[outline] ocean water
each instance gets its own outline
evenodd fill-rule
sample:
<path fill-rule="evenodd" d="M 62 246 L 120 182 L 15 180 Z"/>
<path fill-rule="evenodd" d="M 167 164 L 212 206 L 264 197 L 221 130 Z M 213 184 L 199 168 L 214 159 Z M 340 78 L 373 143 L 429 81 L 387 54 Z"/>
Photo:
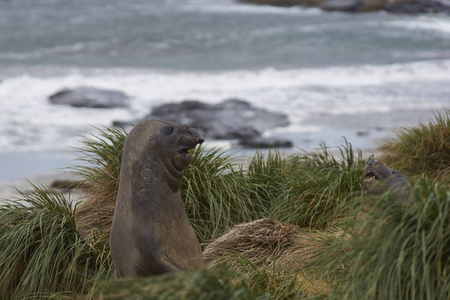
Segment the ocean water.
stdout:
<path fill-rule="evenodd" d="M 383 13 L 358 14 L 326 13 L 316 9 L 282 8 L 242 4 L 229 0 L 78 0 L 9 0 L 0 3 L 0 183 L 52 169 L 67 166 L 74 157 L 72 148 L 79 146 L 80 136 L 95 131 L 94 127 L 109 125 L 115 120 L 129 120 L 146 116 L 155 105 L 192 99 L 215 103 L 233 97 L 241 98 L 261 107 L 288 114 L 291 123 L 289 127 L 270 130 L 264 135 L 288 138 L 294 141 L 297 148 L 312 149 L 323 143 L 332 146 L 343 144 L 343 135 L 358 148 L 370 150 L 380 146 L 383 140 L 393 136 L 396 128 L 426 121 L 436 112 L 450 107 L 450 15 L 395 15 Z M 47 97 L 64 88 L 74 88 L 85 86 L 120 90 L 132 97 L 130 108 L 104 109 L 75 108 L 51 105 Z M 207 145 L 233 148 L 233 142 L 208 141 Z"/>

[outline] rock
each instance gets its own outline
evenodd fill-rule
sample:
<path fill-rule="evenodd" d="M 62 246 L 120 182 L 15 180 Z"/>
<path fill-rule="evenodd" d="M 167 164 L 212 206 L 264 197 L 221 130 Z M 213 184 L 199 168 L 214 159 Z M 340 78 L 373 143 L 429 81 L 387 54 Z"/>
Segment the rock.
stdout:
<path fill-rule="evenodd" d="M 88 87 L 81 87 L 74 89 L 64 89 L 50 96 L 49 99 L 50 103 L 60 105 L 66 105 L 76 107 L 103 108 L 127 107 L 129 98 L 125 93 L 119 91 L 111 90 L 100 89 Z"/>
<path fill-rule="evenodd" d="M 245 3 L 249 3 L 265 5 L 279 6 L 283 7 L 302 6 L 317 6 L 323 3 L 328 0 L 236 0 L 239 2 Z"/>
<path fill-rule="evenodd" d="M 167 120 L 171 120 L 186 124 L 196 129 L 207 138 L 220 139 L 250 139 L 259 137 L 263 131 L 272 128 L 290 125 L 288 117 L 283 113 L 270 112 L 264 109 L 255 107 L 247 102 L 237 99 L 229 99 L 215 105 L 207 104 L 194 100 L 190 100 L 179 103 L 173 103 L 167 104 L 154 108 L 151 113 L 145 118 L 155 118 Z"/>
<path fill-rule="evenodd" d="M 365 129 L 361 129 L 356 131 L 357 136 L 368 136 L 370 133 L 370 131 Z"/>
<path fill-rule="evenodd" d="M 363 0 L 330 0 L 323 2 L 325 3 L 319 6 L 322 10 L 329 11 L 333 11 L 354 12 L 360 12 L 365 6 L 365 4 Z"/>
<path fill-rule="evenodd" d="M 384 11 L 395 13 L 450 13 L 450 0 L 236 0 L 240 2 L 278 6 L 287 6 L 317 7 L 326 11 L 360 12 L 386 10 Z"/>
<path fill-rule="evenodd" d="M 399 1 L 388 3 L 384 6 L 384 10 L 394 13 L 450 13 L 450 1 L 430 0 L 410 0 L 408 1 Z"/>
<path fill-rule="evenodd" d="M 293 147 L 293 145 L 292 141 L 284 139 L 256 137 L 256 138 L 247 139 L 243 139 L 239 140 L 238 144 L 241 146 L 248 148 L 289 148 Z"/>

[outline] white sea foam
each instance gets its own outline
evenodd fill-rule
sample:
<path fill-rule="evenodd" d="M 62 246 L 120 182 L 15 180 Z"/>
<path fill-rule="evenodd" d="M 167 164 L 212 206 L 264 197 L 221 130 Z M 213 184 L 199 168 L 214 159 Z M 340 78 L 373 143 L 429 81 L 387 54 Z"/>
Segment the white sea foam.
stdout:
<path fill-rule="evenodd" d="M 0 53 L 0 59 L 21 61 L 21 60 L 41 58 L 45 56 L 59 54 L 70 54 L 77 53 L 90 47 L 94 47 L 101 44 L 101 42 L 92 42 L 90 43 L 77 43 L 47 48 L 42 48 L 38 49 L 28 52 L 20 52 L 22 53 L 14 52 L 10 52 Z"/>
<path fill-rule="evenodd" d="M 0 83 L 0 104 L 3 108 L 0 112 L 0 149 L 4 151 L 62 149 L 75 145 L 79 135 L 92 129 L 91 125 L 110 125 L 113 120 L 128 120 L 144 117 L 154 106 L 170 102 L 178 102 L 188 99 L 196 99 L 211 103 L 216 103 L 227 98 L 236 97 L 244 99 L 257 106 L 287 113 L 293 126 L 285 130 L 301 132 L 318 130 L 301 122 L 312 115 L 347 115 L 376 112 L 387 112 L 402 109 L 424 109 L 450 107 L 450 60 L 378 66 L 342 67 L 315 69 L 240 71 L 216 73 L 180 72 L 160 72 L 144 70 L 134 70 L 92 71 L 86 76 L 79 72 L 63 76 L 44 78 L 26 75 L 6 79 Z M 121 90 L 132 97 L 130 109 L 98 109 L 80 108 L 52 105 L 47 100 L 48 96 L 64 88 L 74 88 L 81 86 L 90 86 L 100 88 Z M 434 83 L 433 87 L 426 90 L 426 83 Z"/>
<path fill-rule="evenodd" d="M 450 37 L 448 34 L 450 33 L 450 18 L 446 20 L 441 18 L 437 19 L 432 17 L 425 16 L 418 19 L 411 19 L 390 21 L 388 24 L 391 26 L 405 28 L 413 30 L 416 35 L 418 31 L 432 32 L 442 34 L 447 37 Z"/>

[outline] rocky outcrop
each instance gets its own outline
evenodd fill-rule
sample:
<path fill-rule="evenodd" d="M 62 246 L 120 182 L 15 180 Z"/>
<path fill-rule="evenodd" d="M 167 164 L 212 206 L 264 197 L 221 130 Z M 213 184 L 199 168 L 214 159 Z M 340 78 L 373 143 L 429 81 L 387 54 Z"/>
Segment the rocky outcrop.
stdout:
<path fill-rule="evenodd" d="M 450 1 L 446 0 L 236 0 L 239 2 L 279 6 L 289 6 L 317 7 L 327 11 L 360 12 L 383 10 L 394 13 L 450 13 Z"/>
<path fill-rule="evenodd" d="M 269 5 L 285 7 L 300 6 L 311 6 L 311 7 L 320 5 L 327 1 L 328 0 L 236 0 L 239 2 L 247 3 L 251 3 L 265 5 Z"/>
<path fill-rule="evenodd" d="M 292 141 L 284 139 L 278 138 L 273 138 L 255 137 L 257 138 L 243 139 L 239 140 L 238 144 L 243 147 L 248 148 L 289 148 L 293 147 L 293 145 Z"/>
<path fill-rule="evenodd" d="M 383 9 L 389 12 L 398 13 L 450 13 L 450 1 L 426 0 L 411 0 L 407 1 L 399 1 L 388 3 L 385 5 Z"/>
<path fill-rule="evenodd" d="M 328 11 L 334 11 L 353 12 L 359 12 L 363 10 L 365 6 L 365 1 L 361 0 L 325 0 L 322 4 L 317 7 L 319 7 L 323 10 Z"/>
<path fill-rule="evenodd" d="M 187 100 L 180 103 L 170 103 L 155 107 L 145 119 L 155 118 L 165 120 L 170 120 L 189 125 L 197 130 L 208 139 L 227 140 L 238 140 L 238 144 L 244 147 L 258 148 L 275 147 L 292 147 L 292 142 L 287 140 L 261 137 L 263 132 L 269 129 L 290 125 L 287 115 L 256 107 L 245 101 L 238 99 L 229 99 L 217 104 L 209 104 L 194 100 Z M 115 125 L 122 125 L 132 123 L 137 123 L 142 120 L 135 120 L 132 122 L 115 122 Z"/>
<path fill-rule="evenodd" d="M 263 131 L 272 128 L 283 126 L 287 126 L 289 123 L 287 116 L 280 113 L 270 112 L 264 109 L 258 108 L 253 106 L 247 102 L 237 99 L 229 99 L 215 105 L 208 104 L 197 101 L 186 101 L 179 103 L 166 104 L 159 107 L 154 108 L 151 113 L 147 118 L 157 118 L 167 120 L 173 120 L 178 122 L 187 124 L 196 129 L 207 137 L 217 139 L 232 139 L 255 138 L 260 136 Z"/>
<path fill-rule="evenodd" d="M 81 87 L 74 89 L 64 89 L 50 96 L 49 99 L 50 103 L 60 105 L 66 105 L 74 107 L 103 108 L 111 108 L 124 107 L 128 106 L 129 97 L 122 92 L 113 90 L 100 89 L 89 87 Z"/>

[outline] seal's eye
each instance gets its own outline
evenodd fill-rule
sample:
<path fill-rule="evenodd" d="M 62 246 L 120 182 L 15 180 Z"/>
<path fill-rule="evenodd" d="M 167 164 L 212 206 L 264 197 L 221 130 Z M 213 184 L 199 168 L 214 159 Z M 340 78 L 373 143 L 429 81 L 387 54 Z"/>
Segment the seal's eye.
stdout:
<path fill-rule="evenodd" d="M 169 126 L 165 128 L 165 133 L 169 135 L 173 133 L 174 132 L 174 128 L 173 126 Z"/>

